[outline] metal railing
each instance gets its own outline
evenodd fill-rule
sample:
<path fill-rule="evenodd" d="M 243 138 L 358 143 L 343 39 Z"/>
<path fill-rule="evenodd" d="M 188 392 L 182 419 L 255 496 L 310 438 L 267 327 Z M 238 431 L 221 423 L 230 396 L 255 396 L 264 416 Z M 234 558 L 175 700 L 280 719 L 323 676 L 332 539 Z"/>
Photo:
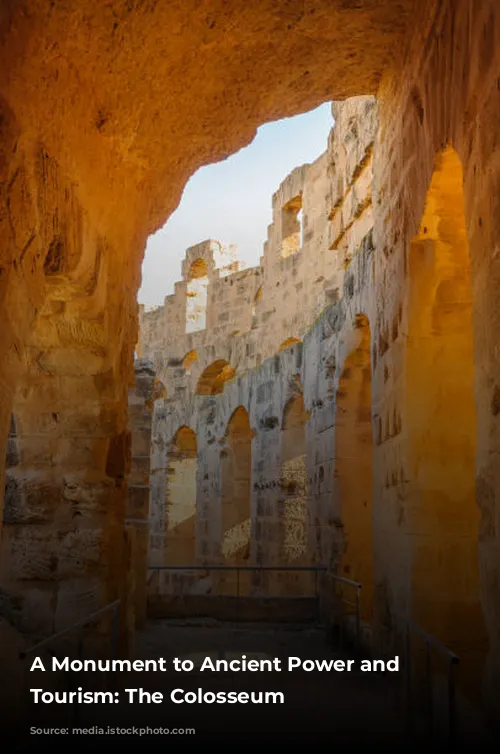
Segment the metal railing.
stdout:
<path fill-rule="evenodd" d="M 320 599 L 318 576 L 326 571 L 325 566 L 293 566 L 289 565 L 277 566 L 255 565 L 225 565 L 219 564 L 197 565 L 156 565 L 150 564 L 147 569 L 152 573 L 148 583 L 151 583 L 151 578 L 156 572 L 158 579 L 158 589 L 159 587 L 159 574 L 163 571 L 175 572 L 179 573 L 192 571 L 208 574 L 212 572 L 219 573 L 230 573 L 235 574 L 235 594 L 228 594 L 220 589 L 221 584 L 217 584 L 215 593 L 203 596 L 217 598 L 223 597 L 235 598 L 239 601 L 242 597 L 248 599 L 290 602 L 294 600 L 310 599 L 316 601 L 316 616 L 319 620 L 320 609 L 319 611 Z M 308 573 L 314 576 L 314 583 L 310 594 L 303 593 L 294 595 L 274 593 L 264 594 L 252 592 L 252 588 L 248 589 L 248 593 L 242 594 L 241 585 L 241 575 L 248 573 L 257 573 L 261 574 L 270 573 Z"/>
<path fill-rule="evenodd" d="M 318 574 L 326 571 L 326 567 L 320 566 L 285 566 L 243 565 L 239 566 L 235 565 L 217 565 L 149 565 L 148 570 L 152 572 L 169 571 L 180 572 L 187 571 L 210 572 L 232 572 L 236 574 L 236 596 L 240 597 L 240 573 L 245 572 L 306 572 L 313 573 L 315 577 L 314 584 L 314 596 L 318 597 Z M 286 596 L 276 595 L 276 598 L 289 599 Z"/>
<path fill-rule="evenodd" d="M 65 636 L 79 629 L 78 650 L 78 659 L 82 659 L 84 647 L 84 636 L 85 628 L 94 623 L 108 612 L 112 612 L 112 629 L 110 651 L 110 659 L 115 659 L 116 651 L 118 628 L 118 614 L 120 599 L 92 613 L 79 621 L 39 642 L 27 649 L 22 651 L 19 655 L 20 659 L 25 659 L 30 655 L 37 653 L 42 649 L 46 648 L 53 644 Z"/>
<path fill-rule="evenodd" d="M 339 594 L 332 595 L 339 600 L 343 607 L 354 609 L 355 627 L 355 634 L 354 641 L 356 650 L 361 649 L 361 594 L 362 584 L 356 581 L 342 577 L 330 572 L 325 575 L 337 584 L 348 587 L 355 590 L 354 602 L 345 597 L 343 591 Z M 344 646 L 346 629 L 345 620 L 347 615 L 343 608 L 338 617 L 338 624 L 340 636 L 339 638 L 341 646 Z"/>
<path fill-rule="evenodd" d="M 19 653 L 19 659 L 25 660 L 34 655 L 39 655 L 40 651 L 46 650 L 52 657 L 56 657 L 61 645 L 61 640 L 77 632 L 77 660 L 83 660 L 85 647 L 85 633 L 88 628 L 98 622 L 106 615 L 111 614 L 111 631 L 109 639 L 109 660 L 116 660 L 118 637 L 120 600 L 116 600 L 60 631 L 40 641 Z M 79 704 L 75 701 L 72 706 L 73 724 L 78 722 Z M 73 673 L 67 672 L 67 690 L 71 691 Z"/>
<path fill-rule="evenodd" d="M 446 734 L 450 746 L 455 745 L 457 738 L 457 699 L 456 694 L 457 672 L 460 661 L 459 657 L 431 635 L 410 619 L 405 619 L 405 671 L 408 731 L 411 737 L 415 732 L 416 713 L 419 706 L 415 703 L 414 696 L 413 682 L 414 672 L 412 635 L 424 641 L 425 651 L 425 667 L 424 672 L 427 721 L 428 721 L 428 737 L 433 738 L 435 731 L 434 699 L 435 693 L 435 676 L 432 671 L 432 650 L 446 662 L 447 729 Z"/>
<path fill-rule="evenodd" d="M 208 573 L 213 572 L 233 572 L 236 576 L 235 598 L 241 597 L 240 573 L 257 572 L 262 573 L 273 572 L 310 573 L 314 575 L 314 584 L 311 596 L 307 594 L 297 595 L 269 594 L 264 597 L 260 594 L 249 594 L 245 596 L 261 599 L 286 600 L 302 599 L 310 597 L 315 599 L 317 607 L 316 612 L 319 621 L 321 609 L 320 602 L 325 593 L 324 576 L 332 579 L 335 583 L 355 590 L 355 595 L 353 601 L 346 598 L 343 592 L 339 598 L 343 608 L 351 608 L 354 612 L 355 622 L 355 646 L 358 650 L 361 645 L 361 633 L 360 598 L 362 585 L 358 582 L 331 573 L 326 566 L 302 566 L 280 565 L 276 566 L 256 565 L 225 565 L 221 564 L 205 565 L 158 565 L 150 564 L 147 569 L 152 573 L 149 582 L 156 572 L 158 579 L 161 571 L 180 572 L 191 571 Z M 340 629 L 341 643 L 344 643 L 346 612 L 342 609 L 338 618 L 338 624 Z M 229 596 L 217 592 L 212 596 Z M 340 595 L 333 595 L 338 599 Z"/>

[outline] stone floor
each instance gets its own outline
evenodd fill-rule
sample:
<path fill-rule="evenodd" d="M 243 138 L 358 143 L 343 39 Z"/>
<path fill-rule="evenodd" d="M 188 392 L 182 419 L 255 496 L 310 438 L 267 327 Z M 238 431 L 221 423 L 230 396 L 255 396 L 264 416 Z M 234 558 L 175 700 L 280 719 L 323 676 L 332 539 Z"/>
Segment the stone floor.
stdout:
<path fill-rule="evenodd" d="M 300 739 L 312 741 L 321 738 L 332 743 L 341 741 L 354 743 L 358 740 L 371 738 L 386 742 L 401 740 L 402 730 L 394 704 L 394 683 L 380 674 L 362 672 L 354 668 L 349 672 L 289 671 L 275 672 L 244 672 L 229 674 L 206 672 L 176 673 L 161 678 L 166 694 L 172 688 L 215 690 L 264 690 L 283 691 L 285 698 L 284 705 L 190 705 L 169 705 L 169 714 L 175 726 L 179 715 L 188 720 L 205 736 L 230 735 L 236 737 L 233 744 L 247 739 L 288 743 Z M 142 632 L 136 654 L 142 658 L 156 656 L 193 658 L 197 655 L 209 655 L 215 659 L 231 658 L 242 654 L 280 658 L 285 669 L 289 655 L 306 659 L 347 659 L 353 656 L 326 646 L 322 629 L 299 626 L 220 625 L 214 622 L 199 625 L 168 622 L 151 624 Z"/>

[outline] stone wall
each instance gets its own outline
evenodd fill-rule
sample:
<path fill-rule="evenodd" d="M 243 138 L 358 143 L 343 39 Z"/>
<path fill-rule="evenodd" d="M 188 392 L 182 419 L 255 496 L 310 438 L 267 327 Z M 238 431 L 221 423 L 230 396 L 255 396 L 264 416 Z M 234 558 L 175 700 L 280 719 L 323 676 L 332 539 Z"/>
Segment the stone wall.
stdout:
<path fill-rule="evenodd" d="M 387 43 L 401 38 L 410 14 L 401 8 L 396 15 L 372 2 L 362 13 L 339 5 L 340 18 L 326 0 L 309 16 L 264 0 L 251 11 L 217 2 L 209 11 L 193 2 L 175 6 L 89 0 L 64 7 L 23 0 L 0 8 L 0 303 L 2 319 L 0 374 L 0 458 L 5 458 L 11 416 L 15 417 L 19 460 L 6 485 L 9 494 L 2 545 L 1 586 L 11 594 L 22 595 L 28 619 L 57 629 L 118 597 L 128 612 L 128 543 L 125 531 L 127 488 L 123 480 L 127 461 L 127 389 L 137 331 L 137 303 L 141 261 L 148 235 L 160 227 L 179 202 L 186 180 L 201 164 L 220 159 L 251 142 L 259 124 L 315 106 L 333 96 L 344 97 L 363 89 L 373 92 L 388 60 Z M 350 56 L 347 68 L 340 61 L 347 28 L 350 53 L 367 33 L 372 42 Z M 311 65 L 311 39 L 315 39 L 315 63 Z M 0 466 L 2 492 L 5 469 Z"/>
<path fill-rule="evenodd" d="M 324 386 L 334 378 L 333 344 L 321 356 L 318 343 L 324 340 L 324 312 L 336 312 L 343 298 L 344 273 L 361 254 L 365 268 L 370 262 L 372 248 L 371 161 L 377 123 L 376 102 L 370 97 L 353 99 L 343 108 L 335 104 L 336 125 L 329 140 L 328 150 L 313 163 L 293 170 L 273 197 L 273 218 L 260 267 L 221 276 L 213 260 L 213 250 L 221 248 L 213 241 L 189 249 L 183 267 L 187 277 L 195 265 L 208 271 L 207 327 L 190 334 L 186 308 L 185 284 L 176 284 L 175 296 L 167 297 L 164 307 L 141 313 L 139 352 L 152 360 L 167 390 L 167 397 L 155 405 L 153 444 L 151 515 L 151 563 L 182 566 L 197 563 L 300 565 L 329 561 L 334 557 L 330 541 L 331 495 L 325 494 L 325 511 L 316 514 L 309 505 L 318 471 L 310 440 L 321 443 L 321 451 L 331 467 L 333 435 L 327 441 L 323 427 L 315 428 L 315 417 L 308 423 L 313 408 L 329 399 Z M 179 545 L 178 514 L 171 506 L 174 497 L 178 506 L 190 507 L 195 534 L 195 548 L 187 541 L 185 550 Z M 312 578 L 285 574 L 274 577 L 275 587 L 290 592 L 305 579 L 311 588 Z M 192 460 L 179 455 L 179 439 L 188 429 L 195 439 Z M 161 574 L 162 580 L 175 579 L 181 587 L 202 588 L 193 574 Z M 217 575 L 217 590 L 222 590 L 221 576 L 213 573 L 203 588 L 210 589 Z M 236 515 L 248 496 L 248 512 Z M 225 323 L 217 323 L 216 311 L 224 315 Z M 325 491 L 331 492 L 331 481 L 324 480 Z M 296 219 L 302 206 L 302 229 Z M 223 511 L 232 509 L 231 522 Z M 321 471 L 333 479 L 332 469 Z M 317 555 L 312 558 L 308 539 Z M 233 426 L 240 427 L 233 441 Z M 339 329 L 332 327 L 330 340 Z M 320 369 L 321 358 L 328 362 Z M 228 556 L 234 550 L 240 557 Z"/>
<path fill-rule="evenodd" d="M 236 370 L 219 396 L 196 397 L 197 372 L 187 379 L 185 398 L 177 402 L 176 394 L 156 409 L 168 435 L 184 422 L 198 433 L 200 479 L 197 496 L 198 558 L 220 559 L 221 528 L 216 516 L 220 497 L 220 448 L 231 413 L 241 404 L 247 410 L 252 428 L 252 562 L 278 563 L 283 535 L 283 418 L 286 404 L 297 390 L 303 393 L 306 412 L 307 532 L 309 562 L 327 563 L 335 572 L 364 581 L 363 612 L 379 642 L 408 614 L 461 656 L 462 689 L 476 700 L 485 681 L 489 700 L 499 675 L 497 637 L 498 528 L 494 523 L 497 456 L 495 334 L 497 327 L 494 204 L 497 159 L 483 119 L 494 120 L 498 66 L 492 53 L 495 26 L 488 3 L 480 13 L 461 3 L 420 8 L 417 32 L 399 79 L 387 74 L 379 91 L 378 123 L 373 138 L 364 139 L 365 114 L 353 111 L 363 99 L 335 106 L 336 124 L 327 153 L 329 192 L 325 255 L 336 266 L 337 304 L 318 303 L 323 313 L 311 328 L 310 309 L 293 300 L 291 312 L 305 318 L 303 328 L 286 334 L 299 340 L 280 354 L 281 322 L 270 315 L 268 320 L 280 336 L 272 340 L 260 322 L 261 365 L 234 359 L 229 349 L 219 355 Z M 262 263 L 262 281 L 278 280 L 301 255 L 293 254 L 278 262 L 280 272 L 272 278 L 281 231 L 276 216 Z M 283 194 L 282 208 L 293 208 L 293 189 Z M 302 168 L 287 180 L 300 183 Z M 372 484 L 361 484 L 368 471 L 372 473 Z M 315 246 L 309 246 L 310 261 L 315 262 Z M 367 431 L 367 411 L 373 432 Z M 477 68 L 466 63 L 477 59 Z"/>
<path fill-rule="evenodd" d="M 339 383 L 342 404 L 349 412 L 353 390 L 366 406 L 366 325 L 370 330 L 373 449 L 373 625 L 392 625 L 398 613 L 412 614 L 450 645 L 461 647 L 470 667 L 471 647 L 482 648 L 474 667 L 486 669 L 486 698 L 492 711 L 497 710 L 500 666 L 499 423 L 498 296 L 498 106 L 500 12 L 494 0 L 369 0 L 361 4 L 319 0 L 309 7 L 258 0 L 251 6 L 213 2 L 209 14 L 204 4 L 125 3 L 90 0 L 62 6 L 22 0 L 0 9 L 0 303 L 2 318 L 0 373 L 1 458 L 5 458 L 11 418 L 14 414 L 16 457 L 9 460 L 1 559 L 1 590 L 24 598 L 26 615 L 56 629 L 118 596 L 127 607 L 129 545 L 126 534 L 127 390 L 137 329 L 136 295 L 146 237 L 162 225 L 179 201 L 185 181 L 201 165 L 221 159 L 250 142 L 260 124 L 351 95 L 378 94 L 380 124 L 373 150 L 373 243 L 349 243 L 352 192 L 339 169 L 327 236 L 353 256 L 340 280 L 340 298 L 307 335 L 275 330 L 283 340 L 260 349 L 260 341 L 234 337 L 244 349 L 211 355 L 202 370 L 219 358 L 237 370 L 220 395 L 186 398 L 185 405 L 194 405 L 207 435 L 200 473 L 200 545 L 208 558 L 221 526 L 205 514 L 218 494 L 218 476 L 204 479 L 205 467 L 218 469 L 219 447 L 234 407 L 246 405 L 252 431 L 252 457 L 259 490 L 252 489 L 252 508 L 264 516 L 260 541 L 272 543 L 279 525 L 280 421 L 285 404 L 299 389 L 282 371 L 301 374 L 307 422 L 308 476 L 311 509 L 318 512 L 319 547 L 334 556 L 337 540 L 350 542 L 342 530 L 342 501 L 336 498 L 348 470 L 335 456 L 334 414 Z M 294 192 L 274 232 L 286 230 L 287 254 L 295 245 Z M 456 479 L 444 490 L 447 457 L 461 473 L 471 466 L 475 467 L 458 498 Z M 302 340 L 302 363 L 297 366 L 298 344 L 274 357 L 275 348 L 292 336 Z M 455 264 L 452 248 L 466 241 L 471 267 Z M 192 419 L 177 409 L 163 424 L 172 430 Z M 462 398 L 473 380 L 476 432 L 471 434 L 471 401 Z M 278 264 L 291 277 L 300 255 L 291 254 Z M 151 484 L 163 475 L 157 438 Z M 187 395 L 202 372 L 178 378 Z M 442 412 L 451 402 L 457 425 L 454 435 Z M 272 310 L 272 283 L 259 303 L 263 313 Z M 362 373 L 352 380 L 343 372 L 349 356 Z M 222 385 L 229 373 L 222 368 L 203 383 Z M 429 348 L 429 332 L 439 332 L 442 353 Z M 459 310 L 471 311 L 470 327 L 460 327 Z M 461 369 L 468 349 L 474 355 L 474 369 Z M 454 588 L 449 586 L 450 563 L 457 563 Z M 348 435 L 339 445 L 347 448 L 356 438 Z M 457 627 L 465 626 L 469 649 Z M 483 627 L 490 645 L 483 652 Z"/>
<path fill-rule="evenodd" d="M 183 281 L 175 284 L 175 294 L 167 297 L 163 306 L 147 312 L 141 306 L 138 354 L 154 360 L 157 376 L 164 383 L 169 397 L 187 401 L 198 392 L 200 380 L 214 364 L 215 375 L 227 364 L 239 372 L 257 367 L 267 358 L 300 341 L 324 309 L 340 298 L 344 272 L 352 254 L 372 228 L 371 189 L 371 164 L 376 125 L 376 108 L 374 98 L 353 98 L 344 113 L 337 105 L 340 137 L 332 134 L 329 149 L 312 164 L 296 168 L 283 182 L 272 198 L 273 216 L 260 266 L 233 272 L 227 261 L 227 251 L 217 241 L 207 241 L 187 250 L 183 266 Z M 205 326 L 194 332 L 187 310 L 190 300 L 188 287 L 202 266 L 206 273 L 207 286 Z M 353 123 L 359 124 L 361 113 L 364 134 L 353 136 L 349 130 Z M 330 176 L 332 172 L 347 182 L 345 188 L 338 179 L 334 182 Z M 342 145 L 350 139 L 353 145 L 347 149 Z M 231 249 L 233 266 L 238 264 Z M 301 210 L 302 224 L 296 219 Z"/>
<path fill-rule="evenodd" d="M 129 628 L 132 635 L 135 625 L 142 626 L 146 617 L 146 594 L 149 536 L 150 458 L 153 410 L 154 402 L 162 398 L 165 393 L 164 387 L 156 377 L 152 362 L 137 359 L 134 364 L 134 375 L 129 391 L 128 402 L 131 464 L 127 474 L 128 490 L 128 497 L 126 513 L 126 526 L 130 547 L 130 559 L 128 592 L 135 608 L 128 616 L 133 622 Z"/>

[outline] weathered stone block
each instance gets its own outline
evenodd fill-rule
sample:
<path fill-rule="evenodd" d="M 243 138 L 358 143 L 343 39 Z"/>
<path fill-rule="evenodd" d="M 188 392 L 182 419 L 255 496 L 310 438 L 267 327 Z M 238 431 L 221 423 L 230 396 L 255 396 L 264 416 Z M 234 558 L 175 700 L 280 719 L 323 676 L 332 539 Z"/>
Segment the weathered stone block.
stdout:
<path fill-rule="evenodd" d="M 149 507 L 149 486 L 143 485 L 128 485 L 128 503 L 127 510 L 129 515 L 133 515 L 142 514 L 147 516 Z"/>

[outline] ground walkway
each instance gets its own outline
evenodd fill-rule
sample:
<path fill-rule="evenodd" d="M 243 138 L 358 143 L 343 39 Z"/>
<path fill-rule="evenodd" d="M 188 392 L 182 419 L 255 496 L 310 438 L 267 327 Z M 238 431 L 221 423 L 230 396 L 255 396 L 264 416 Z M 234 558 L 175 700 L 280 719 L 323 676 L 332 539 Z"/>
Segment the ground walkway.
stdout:
<path fill-rule="evenodd" d="M 71 750 L 87 751 L 94 745 L 120 740 L 110 729 L 127 727 L 136 731 L 132 741 L 141 747 L 156 743 L 177 748 L 212 743 L 224 750 L 246 746 L 300 746 L 383 745 L 386 751 L 425 751 L 429 744 L 422 739 L 417 743 L 408 741 L 404 711 L 404 679 L 401 672 L 362 672 L 361 657 L 326 643 L 324 629 L 317 626 L 276 624 L 230 624 L 207 620 L 152 620 L 138 633 L 134 656 L 137 660 L 166 659 L 167 672 L 117 673 L 107 686 L 121 701 L 111 704 L 80 705 L 75 719 L 68 705 L 38 705 L 29 713 L 30 725 L 78 727 L 94 731 L 71 736 Z M 280 660 L 281 671 L 214 672 L 200 667 L 204 658 L 210 657 L 212 661 L 241 659 L 243 654 L 247 661 Z M 235 694 L 253 692 L 283 694 L 284 702 L 259 703 L 209 703 L 214 694 Z M 288 671 L 289 657 L 316 662 L 337 661 L 337 670 Z M 148 694 L 163 693 L 162 703 L 128 703 L 128 689 L 139 688 Z M 102 673 L 83 677 L 72 673 L 73 688 L 102 689 Z M 173 658 L 194 663 L 192 672 L 176 672 L 173 668 Z M 175 697 L 209 698 L 204 703 L 175 703 L 170 696 L 176 688 Z M 171 733 L 150 734 L 157 729 L 168 729 Z M 346 669 L 351 660 L 351 670 L 338 670 L 340 660 Z M 140 728 L 149 729 L 148 735 L 137 735 Z M 62 742 L 62 736 L 53 736 L 49 742 Z M 33 736 L 26 736 L 26 744 L 33 743 Z M 108 733 L 96 736 L 99 728 Z"/>
<path fill-rule="evenodd" d="M 137 647 L 137 656 L 143 658 L 163 656 L 168 658 L 181 657 L 195 662 L 195 671 L 164 674 L 148 679 L 148 686 L 164 692 L 167 699 L 173 687 L 191 691 L 266 691 L 283 692 L 285 704 L 170 704 L 149 717 L 169 727 L 195 727 L 200 741 L 205 739 L 218 740 L 225 746 L 241 746 L 247 741 L 264 745 L 269 741 L 287 746 L 299 741 L 313 745 L 322 741 L 331 744 L 375 740 L 386 743 L 401 741 L 403 727 L 394 704 L 394 680 L 375 673 L 362 673 L 353 666 L 350 672 L 326 671 L 236 672 L 228 674 L 208 671 L 196 672 L 196 666 L 204 656 L 229 660 L 244 654 L 249 659 L 279 658 L 282 668 L 287 668 L 288 657 L 298 657 L 304 660 L 345 660 L 352 659 L 352 655 L 326 646 L 324 629 L 316 627 L 285 625 L 220 624 L 214 621 L 194 622 L 159 621 L 150 623 L 140 635 Z"/>

